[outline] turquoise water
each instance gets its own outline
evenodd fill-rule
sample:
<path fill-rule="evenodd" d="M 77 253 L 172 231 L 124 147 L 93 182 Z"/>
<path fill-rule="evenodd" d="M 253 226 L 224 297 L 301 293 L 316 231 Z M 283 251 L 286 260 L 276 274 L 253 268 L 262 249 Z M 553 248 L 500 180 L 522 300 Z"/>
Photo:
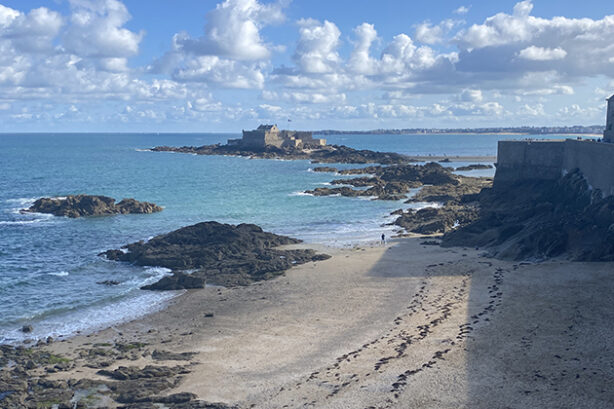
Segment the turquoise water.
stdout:
<path fill-rule="evenodd" d="M 399 202 L 387 202 L 337 197 L 315 197 L 303 195 L 302 191 L 324 185 L 337 176 L 311 172 L 313 165 L 305 161 L 253 160 L 242 158 L 147 152 L 143 150 L 158 145 L 200 145 L 221 142 L 238 135 L 220 134 L 28 134 L 12 135 L 0 135 L 0 327 L 0 343 L 22 340 L 24 336 L 19 330 L 24 324 L 32 324 L 35 332 L 28 337 L 62 336 L 89 330 L 139 316 L 163 305 L 174 293 L 155 293 L 138 290 L 140 286 L 158 280 L 167 270 L 154 267 L 138 267 L 104 260 L 96 255 L 102 251 L 202 221 L 213 220 L 230 223 L 253 222 L 272 232 L 294 236 L 308 241 L 343 246 L 377 240 L 382 231 L 391 231 L 391 226 L 382 227 L 391 211 L 410 206 Z M 350 136 L 327 136 L 329 143 L 344 144 L 358 148 L 414 154 L 495 155 L 498 137 L 481 135 L 362 135 Z M 61 196 L 80 193 L 106 195 L 119 199 L 127 197 L 154 202 L 164 207 L 164 211 L 156 214 L 72 219 L 35 214 L 20 214 L 19 209 L 27 207 L 38 197 Z M 115 279 L 121 285 L 108 287 L 96 282 Z"/>

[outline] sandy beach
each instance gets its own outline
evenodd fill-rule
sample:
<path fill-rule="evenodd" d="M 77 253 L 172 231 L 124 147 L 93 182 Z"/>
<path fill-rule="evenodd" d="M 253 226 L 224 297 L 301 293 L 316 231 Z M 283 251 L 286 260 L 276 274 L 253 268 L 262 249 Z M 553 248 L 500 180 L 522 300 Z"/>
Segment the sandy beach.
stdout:
<path fill-rule="evenodd" d="M 610 279 L 613 265 L 606 263 L 575 263 L 554 260 L 538 264 L 506 262 L 482 257 L 477 250 L 423 245 L 424 237 L 396 239 L 387 245 L 346 249 L 318 248 L 334 256 L 328 260 L 295 267 L 279 278 L 245 287 L 192 290 L 174 300 L 166 309 L 135 321 L 86 336 L 57 341 L 44 348 L 75 360 L 74 369 L 49 375 L 50 379 L 104 379 L 77 353 L 94 345 L 137 342 L 147 343 L 139 360 L 115 360 L 107 370 L 121 366 L 186 365 L 190 370 L 172 392 L 192 392 L 201 400 L 259 408 L 303 407 L 326 408 L 613 408 L 614 357 L 612 353 L 614 284 Z M 152 350 L 195 353 L 184 362 L 151 360 Z"/>

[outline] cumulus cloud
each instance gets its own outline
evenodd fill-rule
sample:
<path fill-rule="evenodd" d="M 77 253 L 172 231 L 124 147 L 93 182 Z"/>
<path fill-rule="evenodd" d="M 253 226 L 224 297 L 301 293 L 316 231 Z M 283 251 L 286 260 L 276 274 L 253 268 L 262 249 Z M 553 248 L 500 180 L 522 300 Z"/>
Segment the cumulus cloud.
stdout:
<path fill-rule="evenodd" d="M 184 36 L 178 39 L 178 46 L 187 52 L 197 55 L 212 55 L 239 60 L 259 60 L 269 58 L 272 46 L 265 43 L 260 34 L 260 29 L 267 25 L 283 21 L 284 17 L 281 4 L 275 3 L 264 5 L 255 0 L 225 0 L 207 14 L 204 30 L 204 36 L 195 39 L 188 36 Z"/>
<path fill-rule="evenodd" d="M 353 30 L 356 37 L 355 46 L 348 62 L 348 66 L 351 71 L 363 74 L 374 74 L 377 70 L 377 63 L 370 55 L 370 49 L 372 44 L 377 38 L 377 32 L 372 24 L 363 23 Z"/>
<path fill-rule="evenodd" d="M 199 56 L 188 59 L 185 64 L 174 73 L 174 78 L 179 81 L 186 82 L 200 82 L 218 85 L 231 88 L 262 88 L 264 84 L 264 76 L 261 71 L 261 66 L 257 64 L 245 64 L 237 61 L 226 59 L 222 59 L 216 56 Z"/>
<path fill-rule="evenodd" d="M 460 59 L 466 68 L 475 70 L 478 65 L 482 64 L 491 71 L 508 72 L 524 72 L 546 70 L 555 70 L 564 76 L 571 77 L 598 75 L 614 76 L 614 62 L 610 61 L 614 52 L 614 45 L 610 40 L 614 34 L 614 16 L 606 16 L 600 20 L 557 17 L 546 19 L 531 15 L 533 5 L 530 0 L 526 0 L 515 4 L 512 14 L 500 13 L 485 19 L 482 24 L 475 24 L 467 29 L 459 31 L 453 40 L 460 48 Z"/>
<path fill-rule="evenodd" d="M 139 44 L 144 34 L 143 32 L 135 33 L 123 27 L 131 18 L 130 14 L 124 4 L 117 0 L 70 0 L 72 11 L 68 28 L 63 36 L 63 46 L 69 53 L 86 58 L 90 58 L 94 61 L 99 61 L 99 68 L 115 71 L 125 71 L 126 58 L 136 55 L 139 49 Z"/>
<path fill-rule="evenodd" d="M 63 24 L 63 20 L 60 14 L 43 7 L 31 10 L 29 13 L 25 14 L 7 7 L 0 5 L 0 21 L 1 37 L 10 40 L 17 51 L 26 53 L 35 52 L 50 52 L 52 48 L 51 42 L 58 34 Z"/>
<path fill-rule="evenodd" d="M 521 50 L 518 54 L 519 57 L 529 60 L 536 61 L 546 61 L 559 60 L 565 58 L 567 52 L 563 49 L 559 47 L 555 48 L 547 48 L 541 47 L 531 46 Z"/>
<path fill-rule="evenodd" d="M 228 88 L 262 88 L 265 80 L 263 70 L 273 50 L 280 48 L 265 42 L 259 32 L 265 26 L 283 21 L 285 17 L 282 10 L 283 2 L 263 4 L 256 0 L 225 0 L 206 15 L 203 37 L 194 38 L 184 32 L 173 35 L 171 49 L 148 67 L 148 72 L 169 75 L 175 80 L 183 82 L 195 82 Z"/>
<path fill-rule="evenodd" d="M 293 59 L 302 72 L 309 73 L 329 73 L 334 71 L 341 60 L 337 51 L 339 44 L 340 31 L 334 23 L 325 20 L 323 23 L 313 19 L 303 19 L 298 22 L 300 36 Z"/>
<path fill-rule="evenodd" d="M 481 102 L 483 99 L 482 91 L 480 90 L 464 89 L 460 95 L 461 102 L 462 101 L 469 102 Z"/>
<path fill-rule="evenodd" d="M 435 44 L 443 42 L 445 39 L 445 37 L 453 28 L 459 24 L 459 22 L 451 19 L 447 19 L 436 25 L 429 22 L 423 22 L 417 26 L 415 34 L 416 40 L 425 44 Z"/>

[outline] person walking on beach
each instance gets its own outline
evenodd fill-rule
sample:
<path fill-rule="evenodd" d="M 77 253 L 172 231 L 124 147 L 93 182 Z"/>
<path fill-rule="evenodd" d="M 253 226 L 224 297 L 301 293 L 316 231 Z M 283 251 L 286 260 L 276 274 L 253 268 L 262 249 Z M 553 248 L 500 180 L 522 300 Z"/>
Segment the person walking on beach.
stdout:
<path fill-rule="evenodd" d="M 384 245 L 386 244 L 385 238 L 385 234 L 382 234 L 381 237 L 381 244 Z"/>

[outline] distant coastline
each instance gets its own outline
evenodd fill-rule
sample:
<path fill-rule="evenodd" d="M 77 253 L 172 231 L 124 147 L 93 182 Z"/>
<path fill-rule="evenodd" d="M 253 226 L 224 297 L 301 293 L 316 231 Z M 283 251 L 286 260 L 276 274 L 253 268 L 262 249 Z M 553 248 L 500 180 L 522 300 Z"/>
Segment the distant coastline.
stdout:
<path fill-rule="evenodd" d="M 463 134 L 508 135 L 551 135 L 589 136 L 598 137 L 602 136 L 605 127 L 601 125 L 592 125 L 590 126 L 570 126 L 562 127 L 558 126 L 548 127 L 501 127 L 479 128 L 415 128 L 393 129 L 357 130 L 352 131 L 336 130 L 326 130 L 312 131 L 316 135 L 354 135 L 359 134 L 363 135 L 394 134 L 400 135 L 423 134 Z"/>

